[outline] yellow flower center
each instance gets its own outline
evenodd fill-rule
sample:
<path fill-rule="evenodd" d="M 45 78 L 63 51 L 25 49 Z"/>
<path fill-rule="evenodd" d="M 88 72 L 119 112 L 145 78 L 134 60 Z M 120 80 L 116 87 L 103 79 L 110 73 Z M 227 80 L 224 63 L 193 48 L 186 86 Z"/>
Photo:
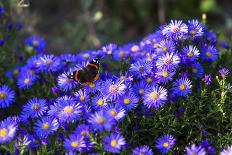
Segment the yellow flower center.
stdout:
<path fill-rule="evenodd" d="M 91 56 L 89 54 L 85 54 L 84 53 L 83 58 L 87 59 Z"/>
<path fill-rule="evenodd" d="M 163 143 L 163 147 L 167 148 L 168 146 L 169 148 L 169 144 L 170 143 L 167 142 Z"/>
<path fill-rule="evenodd" d="M 153 59 L 150 57 L 149 56 L 146 60 L 149 62 L 151 62 Z"/>
<path fill-rule="evenodd" d="M 14 69 L 13 72 L 14 75 L 16 75 L 20 72 L 16 69 Z"/>
<path fill-rule="evenodd" d="M 197 69 L 196 68 L 192 68 L 192 71 L 195 73 L 197 73 Z"/>
<path fill-rule="evenodd" d="M 174 33 L 177 33 L 179 30 L 180 29 L 176 26 L 174 26 L 172 30 L 173 30 Z"/>
<path fill-rule="evenodd" d="M 39 104 L 35 103 L 34 105 L 33 103 L 32 110 L 38 111 L 40 108 Z"/>
<path fill-rule="evenodd" d="M 73 107 L 69 106 L 66 106 L 64 109 L 64 110 L 67 114 L 71 114 L 73 111 Z"/>
<path fill-rule="evenodd" d="M 4 92 L 0 92 L 0 99 L 5 99 L 6 97 L 6 93 Z"/>
<path fill-rule="evenodd" d="M 135 45 L 131 48 L 132 52 L 137 52 L 139 50 L 139 46 Z"/>
<path fill-rule="evenodd" d="M 78 147 L 79 143 L 77 141 L 73 141 L 71 144 L 71 146 L 75 148 Z"/>
<path fill-rule="evenodd" d="M 39 41 L 38 40 L 34 40 L 32 44 L 34 45 L 32 46 L 38 46 L 39 45 Z"/>
<path fill-rule="evenodd" d="M 155 100 L 158 98 L 158 93 L 154 92 L 152 94 L 151 92 L 151 97 L 154 101 Z"/>
<path fill-rule="evenodd" d="M 29 75 L 34 75 L 34 71 L 32 70 L 31 69 L 29 73 L 31 74 Z"/>
<path fill-rule="evenodd" d="M 105 123 L 105 119 L 104 118 L 100 118 L 98 121 L 99 124 L 104 124 Z"/>
<path fill-rule="evenodd" d="M 28 84 L 30 81 L 29 77 L 28 79 L 27 77 L 24 81 L 25 84 Z"/>
<path fill-rule="evenodd" d="M 117 115 L 116 114 L 116 112 L 113 108 L 111 111 L 110 109 L 110 114 L 113 116 Z"/>
<path fill-rule="evenodd" d="M 106 52 L 108 53 L 106 54 L 111 55 L 112 53 L 112 51 L 110 50 Z"/>
<path fill-rule="evenodd" d="M 115 85 L 111 85 L 109 89 L 110 92 L 115 93 L 118 91 L 118 87 Z"/>
<path fill-rule="evenodd" d="M 100 98 L 97 102 L 97 104 L 101 106 L 102 104 L 103 106 L 104 101 L 101 99 Z"/>
<path fill-rule="evenodd" d="M 211 57 L 212 55 L 212 53 L 210 52 L 206 52 L 206 56 L 208 57 Z"/>
<path fill-rule="evenodd" d="M 189 51 L 191 52 L 188 52 L 188 55 L 187 53 L 188 57 L 193 57 L 193 52 Z"/>
<path fill-rule="evenodd" d="M 192 35 L 192 36 L 196 34 L 196 31 L 194 30 L 190 30 L 190 35 Z"/>
<path fill-rule="evenodd" d="M 124 55 L 124 51 L 120 51 L 119 54 L 120 57 L 123 57 Z"/>
<path fill-rule="evenodd" d="M 162 73 L 162 76 L 166 78 L 167 76 L 168 78 L 169 73 L 165 71 Z"/>
<path fill-rule="evenodd" d="M 8 130 L 4 128 L 2 129 L 0 129 L 0 137 L 4 137 L 8 134 Z"/>
<path fill-rule="evenodd" d="M 126 76 L 122 76 L 121 75 L 120 80 L 126 80 Z"/>
<path fill-rule="evenodd" d="M 125 105 L 130 104 L 130 99 L 129 98 L 125 98 L 124 100 L 124 104 L 127 104 Z"/>
<path fill-rule="evenodd" d="M 81 96 L 80 99 L 82 101 L 86 100 L 85 99 L 85 96 Z"/>
<path fill-rule="evenodd" d="M 152 78 L 151 79 L 150 77 L 146 79 L 147 84 L 148 83 L 151 83 L 153 81 Z"/>
<path fill-rule="evenodd" d="M 139 92 L 139 94 L 143 94 L 144 93 L 144 89 L 140 89 Z"/>
<path fill-rule="evenodd" d="M 83 136 L 85 136 L 87 133 L 84 131 L 82 131 L 81 134 Z"/>
<path fill-rule="evenodd" d="M 117 141 L 113 139 L 112 141 L 111 139 L 111 146 L 114 147 L 117 145 Z"/>
<path fill-rule="evenodd" d="M 159 46 L 158 42 L 157 44 L 156 42 L 153 46 L 154 48 L 158 48 Z"/>
<path fill-rule="evenodd" d="M 167 48 L 166 46 L 162 48 L 162 51 L 165 52 L 168 50 L 168 46 Z"/>
<path fill-rule="evenodd" d="M 43 124 L 43 128 L 44 130 L 48 130 L 50 128 L 50 124 L 47 122 Z"/>
<path fill-rule="evenodd" d="M 95 86 L 95 84 L 94 83 L 90 83 L 89 86 L 90 88 L 94 88 Z"/>
<path fill-rule="evenodd" d="M 179 87 L 180 90 L 185 90 L 185 85 L 183 84 L 182 83 Z"/>

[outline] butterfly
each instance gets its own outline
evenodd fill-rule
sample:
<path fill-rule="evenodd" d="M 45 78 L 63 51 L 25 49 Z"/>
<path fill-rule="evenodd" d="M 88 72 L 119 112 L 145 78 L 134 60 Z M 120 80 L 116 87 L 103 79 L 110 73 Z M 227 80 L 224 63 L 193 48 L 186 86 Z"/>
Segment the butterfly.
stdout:
<path fill-rule="evenodd" d="M 96 58 L 91 61 L 90 61 L 86 67 L 82 67 L 80 70 L 76 70 L 73 72 L 73 76 L 72 76 L 74 81 L 78 82 L 78 80 L 81 84 L 85 85 L 95 82 L 99 77 L 99 67 L 100 59 L 98 58 Z"/>

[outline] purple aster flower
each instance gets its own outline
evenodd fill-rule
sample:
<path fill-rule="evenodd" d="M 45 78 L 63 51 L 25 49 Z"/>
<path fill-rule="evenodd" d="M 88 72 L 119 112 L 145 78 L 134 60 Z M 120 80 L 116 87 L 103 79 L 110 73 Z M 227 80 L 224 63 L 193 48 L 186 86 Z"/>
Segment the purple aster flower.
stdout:
<path fill-rule="evenodd" d="M 170 149 L 172 149 L 175 143 L 176 139 L 171 135 L 168 134 L 161 137 L 162 138 L 157 139 L 156 144 L 156 148 L 163 154 L 167 153 Z"/>
<path fill-rule="evenodd" d="M 167 39 L 163 40 L 159 43 L 158 49 L 157 47 L 156 51 L 158 54 L 158 55 L 162 54 L 161 55 L 168 52 L 171 53 L 171 52 L 175 52 L 176 48 L 174 42 L 171 40 L 165 40 Z"/>
<path fill-rule="evenodd" d="M 221 152 L 220 151 L 220 155 L 231 155 L 232 153 L 232 146 L 229 146 L 226 148 Z"/>
<path fill-rule="evenodd" d="M 211 62 L 215 61 L 218 57 L 218 52 L 216 48 L 214 46 L 210 45 L 211 46 L 204 46 L 201 51 L 201 56 L 203 60 Z"/>
<path fill-rule="evenodd" d="M 165 103 L 167 99 L 167 90 L 161 86 L 153 86 L 153 88 L 145 95 L 144 100 L 144 105 L 150 109 L 150 108 L 154 108 L 158 109 L 162 107 Z"/>
<path fill-rule="evenodd" d="M 31 68 L 35 70 L 39 70 L 40 67 L 41 69 L 42 63 L 40 59 L 41 55 L 35 55 L 33 56 L 28 59 L 27 58 L 27 62 L 26 67 L 27 65 L 30 69 Z"/>
<path fill-rule="evenodd" d="M 102 110 L 97 112 L 96 112 L 93 114 L 91 114 L 89 119 L 88 120 L 88 121 L 94 130 L 99 130 L 101 133 L 103 130 L 104 129 L 108 131 L 110 131 L 112 127 L 115 123 L 114 119 L 111 118 L 113 117 L 111 117 L 106 113 Z"/>
<path fill-rule="evenodd" d="M 40 57 L 41 64 L 40 69 L 41 71 L 46 72 L 51 72 L 49 71 L 55 72 L 59 70 L 61 66 L 61 60 L 57 57 L 53 55 L 44 55 Z"/>
<path fill-rule="evenodd" d="M 65 72 L 63 73 L 62 74 L 58 76 L 57 80 L 59 88 L 65 92 L 69 91 L 76 87 L 77 85 L 75 81 L 68 76 L 72 73 L 68 72 Z"/>
<path fill-rule="evenodd" d="M 139 99 L 132 93 L 129 92 L 125 94 L 118 100 L 120 101 L 118 101 L 121 106 L 127 111 L 129 111 L 135 109 L 138 105 Z"/>
<path fill-rule="evenodd" d="M 92 104 L 93 108 L 96 110 L 100 110 L 104 108 L 107 104 L 107 103 L 106 99 L 104 95 L 96 95 L 93 97 Z"/>
<path fill-rule="evenodd" d="M 78 135 L 74 134 L 76 135 L 70 135 L 69 138 L 68 138 L 64 140 L 63 145 L 67 151 L 82 151 L 86 146 L 85 141 L 83 136 Z"/>
<path fill-rule="evenodd" d="M 133 85 L 133 92 L 138 96 L 144 96 L 146 92 L 150 89 L 150 87 L 144 80 L 140 80 L 139 82 Z"/>
<path fill-rule="evenodd" d="M 150 73 L 153 67 L 153 64 L 152 63 L 142 59 L 140 60 L 138 60 L 134 63 L 132 63 L 130 69 L 129 69 L 132 75 L 134 75 L 138 77 L 142 77 L 145 76 Z"/>
<path fill-rule="evenodd" d="M 108 104 L 105 108 L 104 110 L 106 111 L 108 115 L 118 121 L 122 120 L 125 116 L 126 114 L 126 112 L 121 105 L 117 104 L 116 105 L 110 104 Z"/>
<path fill-rule="evenodd" d="M 85 90 L 86 89 L 82 89 L 78 90 L 78 91 L 74 93 L 75 97 L 82 103 L 87 103 L 88 102 L 90 98 L 87 94 Z"/>
<path fill-rule="evenodd" d="M 124 137 L 120 134 L 115 133 L 111 133 L 111 134 L 103 139 L 104 145 L 104 149 L 110 152 L 115 153 L 120 153 L 121 148 L 125 146 L 126 143 Z"/>
<path fill-rule="evenodd" d="M 197 20 L 196 20 L 192 19 L 194 20 L 189 20 L 188 23 L 188 36 L 193 38 L 202 36 L 204 33 L 204 27 L 203 23 L 202 23 Z"/>
<path fill-rule="evenodd" d="M 74 98 L 70 96 L 62 96 L 64 97 L 60 97 L 57 99 L 55 104 L 50 106 L 50 110 L 48 112 L 50 116 L 54 116 L 58 118 L 59 122 L 68 122 L 68 123 L 73 121 L 77 121 L 78 120 L 81 113 L 81 108 L 83 107 L 79 104 L 81 103 L 76 102 Z"/>
<path fill-rule="evenodd" d="M 11 119 L 13 118 L 9 117 L 8 118 L 0 122 L 0 144 L 3 144 L 11 141 L 14 137 L 18 127 L 17 122 Z"/>
<path fill-rule="evenodd" d="M 3 7 L 1 5 L 0 8 L 0 16 L 4 14 L 4 12 L 5 12 Z"/>
<path fill-rule="evenodd" d="M 114 59 L 119 60 L 124 59 L 128 56 L 129 52 L 123 48 L 119 48 L 119 49 L 113 51 L 113 55 Z"/>
<path fill-rule="evenodd" d="M 42 117 L 40 121 L 39 119 L 35 124 L 35 132 L 36 132 L 38 136 L 43 137 L 43 136 L 47 136 L 52 133 L 53 133 L 58 129 L 59 125 L 57 119 L 55 119 L 51 117 Z"/>
<path fill-rule="evenodd" d="M 46 43 L 44 39 L 38 36 L 34 37 L 36 36 L 32 36 L 28 37 L 25 41 L 25 45 L 31 47 L 38 52 L 44 52 L 44 51 L 46 47 Z"/>
<path fill-rule="evenodd" d="M 156 67 L 160 69 L 163 68 L 170 68 L 168 69 L 176 68 L 180 62 L 180 60 L 179 56 L 175 53 L 171 52 L 172 53 L 167 53 L 160 57 L 158 59 L 156 63 Z"/>
<path fill-rule="evenodd" d="M 27 104 L 23 106 L 22 114 L 25 114 L 29 117 L 34 118 L 41 117 L 46 111 L 47 113 L 48 108 L 46 104 L 46 100 L 44 99 L 33 98 L 29 100 Z"/>
<path fill-rule="evenodd" d="M 0 108 L 5 108 L 10 106 L 14 101 L 15 97 L 15 93 L 11 88 L 6 85 L 1 85 L 0 88 Z"/>
<path fill-rule="evenodd" d="M 19 74 L 18 80 L 17 85 L 18 83 L 19 88 L 24 89 L 28 89 L 36 82 L 37 78 L 38 77 L 34 74 L 32 75 L 29 73 L 23 73 Z"/>
<path fill-rule="evenodd" d="M 117 45 L 115 44 L 109 44 L 107 45 L 102 47 L 102 52 L 103 52 L 107 55 L 112 55 L 115 49 L 116 50 L 117 49 Z"/>
<path fill-rule="evenodd" d="M 172 38 L 176 40 L 177 40 L 181 39 L 184 35 L 188 33 L 188 28 L 186 24 L 185 24 L 180 20 L 171 20 L 171 23 L 170 23 L 163 28 L 162 31 L 163 35 L 165 35 L 167 37 Z"/>
<path fill-rule="evenodd" d="M 215 154 L 216 152 L 216 150 L 214 146 L 211 145 L 207 147 L 207 152 L 210 154 Z"/>
<path fill-rule="evenodd" d="M 139 55 L 141 50 L 141 48 L 139 44 L 135 43 L 131 43 L 124 45 L 123 48 L 123 50 L 124 48 L 127 53 L 128 51 L 128 54 L 135 56 Z"/>
<path fill-rule="evenodd" d="M 203 82 L 208 85 L 210 85 L 211 81 L 212 83 L 211 75 L 210 74 L 206 74 L 203 79 Z"/>
<path fill-rule="evenodd" d="M 220 75 L 225 78 L 230 72 L 229 69 L 225 68 L 223 68 L 219 70 Z"/>
<path fill-rule="evenodd" d="M 192 71 L 195 76 L 198 77 L 202 77 L 204 73 L 204 71 L 202 65 L 198 62 L 197 62 L 193 64 L 192 64 L 191 68 L 192 66 Z"/>
<path fill-rule="evenodd" d="M 185 46 L 183 49 L 184 57 L 185 59 L 191 62 L 196 61 L 200 53 L 199 52 L 199 51 L 196 46 L 188 45 L 190 46 Z"/>
<path fill-rule="evenodd" d="M 206 31 L 205 34 L 206 40 L 213 44 L 216 44 L 217 40 L 217 37 L 215 33 L 208 31 Z"/>
<path fill-rule="evenodd" d="M 161 83 L 167 83 L 167 82 L 172 80 L 172 76 L 175 75 L 175 70 L 174 69 L 162 68 L 163 69 L 158 69 L 155 74 L 155 76 L 158 81 L 156 82 Z"/>
<path fill-rule="evenodd" d="M 60 59 L 63 64 L 64 65 L 70 67 L 72 67 L 72 65 L 76 64 L 77 60 L 77 57 L 75 55 L 71 54 L 62 54 L 61 56 L 60 54 Z"/>
<path fill-rule="evenodd" d="M 117 99 L 121 96 L 126 92 L 127 86 L 125 85 L 123 80 L 117 80 L 115 81 L 111 80 L 107 80 L 103 82 L 102 83 L 100 87 L 100 89 L 101 93 L 105 95 L 106 97 L 106 99 L 113 100 Z"/>
<path fill-rule="evenodd" d="M 135 147 L 137 148 L 133 149 L 133 153 L 131 154 L 136 155 L 153 155 L 152 148 L 151 150 L 148 146 L 144 145 L 143 146 Z"/>
<path fill-rule="evenodd" d="M 90 130 L 89 126 L 85 124 L 80 124 L 82 125 L 77 125 L 79 126 L 75 129 L 74 133 L 76 136 L 76 134 L 84 137 L 88 137 L 89 135 Z"/>
<path fill-rule="evenodd" d="M 197 155 L 206 155 L 205 149 L 200 146 L 195 146 L 197 145 L 193 144 L 189 147 L 186 147 L 186 149 L 187 155 L 194 155 L 192 154 Z"/>
<path fill-rule="evenodd" d="M 177 79 L 173 84 L 174 88 L 173 89 L 176 95 L 181 96 L 186 96 L 191 92 L 192 84 L 191 86 L 191 81 L 187 78 L 183 77 L 185 78 Z"/>

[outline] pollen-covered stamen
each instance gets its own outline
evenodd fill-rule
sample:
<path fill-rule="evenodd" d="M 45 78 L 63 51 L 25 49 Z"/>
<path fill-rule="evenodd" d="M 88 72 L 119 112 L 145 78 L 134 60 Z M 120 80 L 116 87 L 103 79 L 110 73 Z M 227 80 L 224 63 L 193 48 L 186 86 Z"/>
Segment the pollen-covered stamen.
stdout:
<path fill-rule="evenodd" d="M 103 105 L 104 103 L 105 102 L 101 99 L 100 98 L 97 102 L 98 105 Z"/>
<path fill-rule="evenodd" d="M 34 40 L 32 44 L 34 45 L 32 46 L 36 46 L 35 47 L 39 45 L 39 41 L 38 40 Z"/>
<path fill-rule="evenodd" d="M 212 55 L 212 53 L 210 52 L 206 52 L 206 56 L 208 57 L 211 57 Z"/>
<path fill-rule="evenodd" d="M 154 100 L 156 100 L 158 97 L 159 96 L 158 93 L 154 92 L 152 93 L 151 94 L 151 98 Z"/>
<path fill-rule="evenodd" d="M 112 140 L 111 141 L 111 146 L 114 147 L 117 145 L 117 141 L 114 139 Z"/>
<path fill-rule="evenodd" d="M 139 46 L 135 45 L 131 48 L 132 53 L 133 52 L 137 52 L 139 50 Z"/>
<path fill-rule="evenodd" d="M 164 76 L 165 78 L 169 76 L 169 73 L 165 71 L 162 73 L 163 78 Z"/>
<path fill-rule="evenodd" d="M 50 128 L 50 124 L 47 122 L 43 124 L 43 128 L 44 130 L 48 130 Z"/>
<path fill-rule="evenodd" d="M 117 85 L 111 85 L 109 89 L 110 92 L 115 93 L 119 90 L 118 89 Z"/>
<path fill-rule="evenodd" d="M 111 111 L 110 109 L 110 114 L 113 116 L 117 115 L 116 114 L 116 112 L 113 108 Z"/>
<path fill-rule="evenodd" d="M 66 106 L 64 109 L 64 110 L 67 114 L 71 114 L 73 111 L 73 107 L 71 106 Z"/>
<path fill-rule="evenodd" d="M 30 81 L 29 77 L 28 79 L 27 77 L 24 81 L 25 84 L 28 84 Z"/>
<path fill-rule="evenodd" d="M 3 99 L 1 100 L 5 99 L 7 94 L 4 92 L 0 92 L 0 99 Z"/>
<path fill-rule="evenodd" d="M 32 110 L 37 111 L 40 109 L 40 105 L 36 103 L 34 105 L 33 103 Z"/>
<path fill-rule="evenodd" d="M 130 105 L 130 99 L 129 98 L 125 98 L 124 100 L 124 104 L 128 105 L 129 103 Z"/>
<path fill-rule="evenodd" d="M 0 129 L 0 137 L 2 137 L 2 138 L 6 136 L 8 134 L 8 130 L 4 128 L 2 129 Z"/>
<path fill-rule="evenodd" d="M 71 144 L 71 146 L 75 148 L 78 147 L 79 143 L 77 141 L 73 141 Z"/>
<path fill-rule="evenodd" d="M 175 34 L 176 33 L 179 31 L 179 28 L 176 26 L 173 26 L 172 30 Z"/>
<path fill-rule="evenodd" d="M 185 85 L 183 84 L 182 83 L 179 87 L 180 90 L 185 90 Z"/>
<path fill-rule="evenodd" d="M 105 123 L 105 119 L 103 118 L 99 118 L 98 123 L 100 124 L 104 124 Z"/>
<path fill-rule="evenodd" d="M 165 148 L 169 147 L 169 142 L 164 142 L 163 145 Z"/>
<path fill-rule="evenodd" d="M 195 30 L 190 30 L 190 35 L 193 36 L 197 33 L 196 32 Z"/>
<path fill-rule="evenodd" d="M 194 55 L 192 51 L 191 51 L 190 52 L 189 51 L 187 55 L 189 56 L 187 57 L 193 57 Z"/>
<path fill-rule="evenodd" d="M 125 55 L 124 51 L 120 51 L 119 54 L 120 57 L 123 57 Z"/>

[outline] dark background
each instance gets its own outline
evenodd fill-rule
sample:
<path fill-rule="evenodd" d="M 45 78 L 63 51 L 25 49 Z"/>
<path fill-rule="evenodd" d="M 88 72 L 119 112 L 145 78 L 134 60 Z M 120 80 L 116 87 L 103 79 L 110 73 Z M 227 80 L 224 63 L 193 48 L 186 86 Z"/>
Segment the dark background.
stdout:
<path fill-rule="evenodd" d="M 26 8 L 18 8 L 20 16 L 23 20 L 25 27 L 29 33 L 36 35 L 40 35 L 45 38 L 48 43 L 48 51 L 52 53 L 77 52 L 98 48 L 105 44 L 113 42 L 117 44 L 121 44 L 133 41 L 139 41 L 144 36 L 156 30 L 160 25 L 170 21 L 170 19 L 181 19 L 185 21 L 192 19 L 197 19 L 201 20 L 204 12 L 207 16 L 207 25 L 216 32 L 222 36 L 225 38 L 231 39 L 232 22 L 232 0 L 25 0 L 25 2 L 29 2 L 30 6 Z"/>

